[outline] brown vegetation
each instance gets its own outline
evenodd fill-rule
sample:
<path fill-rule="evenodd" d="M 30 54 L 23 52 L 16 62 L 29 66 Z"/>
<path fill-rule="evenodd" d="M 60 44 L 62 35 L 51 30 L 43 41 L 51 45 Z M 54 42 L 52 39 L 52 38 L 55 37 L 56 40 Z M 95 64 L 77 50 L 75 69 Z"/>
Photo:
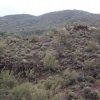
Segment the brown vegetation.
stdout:
<path fill-rule="evenodd" d="M 83 25 L 79 25 L 77 26 L 71 26 L 71 28 L 73 28 L 68 31 L 66 27 L 62 28 L 57 28 L 50 30 L 44 32 L 43 34 L 39 35 L 30 35 L 30 36 L 26 38 L 21 36 L 17 34 L 10 34 L 0 37 L 0 50 L 0 99 L 3 100 L 57 100 L 100 100 L 100 88 L 99 84 L 100 78 L 100 42 L 98 38 L 100 34 L 99 30 L 95 30 L 91 31 L 88 29 L 92 26 Z"/>

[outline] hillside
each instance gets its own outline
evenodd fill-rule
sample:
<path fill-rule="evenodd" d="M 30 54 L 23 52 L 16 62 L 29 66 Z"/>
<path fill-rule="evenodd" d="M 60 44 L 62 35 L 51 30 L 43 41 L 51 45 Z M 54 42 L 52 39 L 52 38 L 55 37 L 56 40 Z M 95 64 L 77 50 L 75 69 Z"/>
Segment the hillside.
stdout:
<path fill-rule="evenodd" d="M 0 100 L 100 100 L 100 30 L 97 28 L 92 27 L 88 25 L 80 24 L 78 25 L 72 25 L 69 27 L 58 28 L 54 28 L 51 30 L 46 30 L 43 34 L 37 35 L 31 35 L 27 38 L 23 38 L 23 36 L 13 33 L 15 34 L 8 34 L 4 33 L 0 34 Z M 42 17 L 48 15 L 44 15 L 40 18 L 44 18 Z"/>
<path fill-rule="evenodd" d="M 77 10 L 66 10 L 64 11 L 60 11 L 48 13 L 40 16 L 34 16 L 26 14 L 18 15 L 13 15 L 5 16 L 0 18 L 0 32 L 28 32 L 29 34 L 29 31 L 32 32 L 35 30 L 43 30 L 49 28 L 51 28 L 57 26 L 63 25 L 65 23 L 77 22 L 78 20 L 89 23 L 90 24 L 97 24 L 97 22 L 100 26 L 99 19 L 100 21 L 100 15 L 94 14 L 88 12 Z"/>

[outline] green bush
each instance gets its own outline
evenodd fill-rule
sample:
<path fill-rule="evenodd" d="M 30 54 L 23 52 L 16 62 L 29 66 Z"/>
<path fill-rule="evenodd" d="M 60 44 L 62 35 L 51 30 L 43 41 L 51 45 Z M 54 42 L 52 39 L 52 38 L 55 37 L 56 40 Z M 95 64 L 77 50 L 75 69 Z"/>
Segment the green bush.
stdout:
<path fill-rule="evenodd" d="M 27 74 L 28 79 L 30 82 L 35 80 L 36 76 L 35 77 L 34 69 L 32 69 L 31 68 L 30 73 Z"/>
<path fill-rule="evenodd" d="M 15 87 L 12 91 L 10 97 L 11 99 L 9 100 L 49 100 L 50 91 L 46 90 L 45 89 L 38 86 L 39 85 L 34 85 L 30 83 L 24 83 L 20 85 Z"/>
<path fill-rule="evenodd" d="M 32 42 L 33 43 L 38 41 L 38 37 L 35 35 L 31 38 L 30 42 Z"/>
<path fill-rule="evenodd" d="M 95 30 L 93 34 L 94 39 L 100 44 L 100 30 Z"/>
<path fill-rule="evenodd" d="M 57 94 L 50 99 L 52 100 L 63 100 L 65 94 L 63 93 L 59 93 Z"/>
<path fill-rule="evenodd" d="M 63 77 L 65 81 L 66 85 L 72 85 L 77 83 L 79 77 L 79 73 L 75 71 L 71 71 L 68 69 L 66 69 L 63 73 Z"/>
<path fill-rule="evenodd" d="M 95 79 L 91 76 L 86 76 L 85 79 L 85 81 L 92 83 L 96 82 L 95 81 Z"/>
<path fill-rule="evenodd" d="M 34 100 L 33 93 L 33 85 L 30 83 L 24 83 L 20 85 L 15 87 L 12 91 L 11 96 L 12 100 Z"/>
<path fill-rule="evenodd" d="M 69 32 L 64 28 L 59 28 L 54 30 L 55 36 L 54 34 L 53 41 L 56 43 L 58 43 L 66 45 L 68 37 L 69 37 Z"/>
<path fill-rule="evenodd" d="M 50 94 L 50 91 L 48 91 L 42 88 L 38 88 L 37 86 L 34 86 L 33 91 L 33 97 L 34 99 L 32 100 L 49 100 L 51 92 Z M 29 98 L 29 100 L 30 100 L 30 99 Z"/>
<path fill-rule="evenodd" d="M 0 100 L 10 100 L 8 99 L 12 89 L 17 85 L 17 80 L 15 79 L 13 75 L 9 75 L 9 73 L 7 71 L 5 72 L 0 73 Z"/>
<path fill-rule="evenodd" d="M 57 67 L 58 61 L 53 53 L 55 52 L 51 51 L 47 51 L 45 56 L 43 60 L 44 65 L 45 69 L 50 70 L 55 70 Z"/>
<path fill-rule="evenodd" d="M 17 85 L 17 81 L 14 77 L 13 75 L 9 75 L 8 71 L 4 72 L 3 71 L 0 75 L 0 89 L 11 89 L 15 86 Z"/>
<path fill-rule="evenodd" d="M 66 45 L 67 44 L 68 46 L 67 41 L 67 39 L 69 34 L 65 33 L 61 34 L 60 34 L 59 38 L 61 43 L 65 44 Z"/>
<path fill-rule="evenodd" d="M 62 77 L 59 75 L 54 75 L 56 76 L 52 76 L 47 79 L 44 83 L 44 85 L 45 89 L 50 90 L 58 91 L 62 86 L 64 81 Z"/>

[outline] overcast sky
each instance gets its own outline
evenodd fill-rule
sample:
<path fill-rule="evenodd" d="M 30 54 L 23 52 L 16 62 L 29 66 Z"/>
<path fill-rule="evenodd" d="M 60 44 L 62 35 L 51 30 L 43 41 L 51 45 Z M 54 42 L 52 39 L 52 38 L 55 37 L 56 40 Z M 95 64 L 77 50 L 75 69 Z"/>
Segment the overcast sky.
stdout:
<path fill-rule="evenodd" d="M 71 9 L 75 9 L 87 11 L 95 13 L 100 13 L 100 0 L 0 0 L 0 16 L 2 16 L 12 14 L 26 14 L 39 15 L 49 12 L 63 10 Z"/>

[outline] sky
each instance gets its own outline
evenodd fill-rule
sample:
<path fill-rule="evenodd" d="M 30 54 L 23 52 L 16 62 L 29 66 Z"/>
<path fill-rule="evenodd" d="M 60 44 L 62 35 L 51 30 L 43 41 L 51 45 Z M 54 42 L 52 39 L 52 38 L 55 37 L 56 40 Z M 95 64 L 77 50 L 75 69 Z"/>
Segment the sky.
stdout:
<path fill-rule="evenodd" d="M 2 16 L 14 14 L 29 14 L 38 16 L 39 15 L 50 12 L 62 10 L 70 10 L 68 9 L 74 10 L 72 9 L 82 10 L 94 13 L 99 13 L 100 15 L 100 0 L 0 0 L 0 16 Z"/>

